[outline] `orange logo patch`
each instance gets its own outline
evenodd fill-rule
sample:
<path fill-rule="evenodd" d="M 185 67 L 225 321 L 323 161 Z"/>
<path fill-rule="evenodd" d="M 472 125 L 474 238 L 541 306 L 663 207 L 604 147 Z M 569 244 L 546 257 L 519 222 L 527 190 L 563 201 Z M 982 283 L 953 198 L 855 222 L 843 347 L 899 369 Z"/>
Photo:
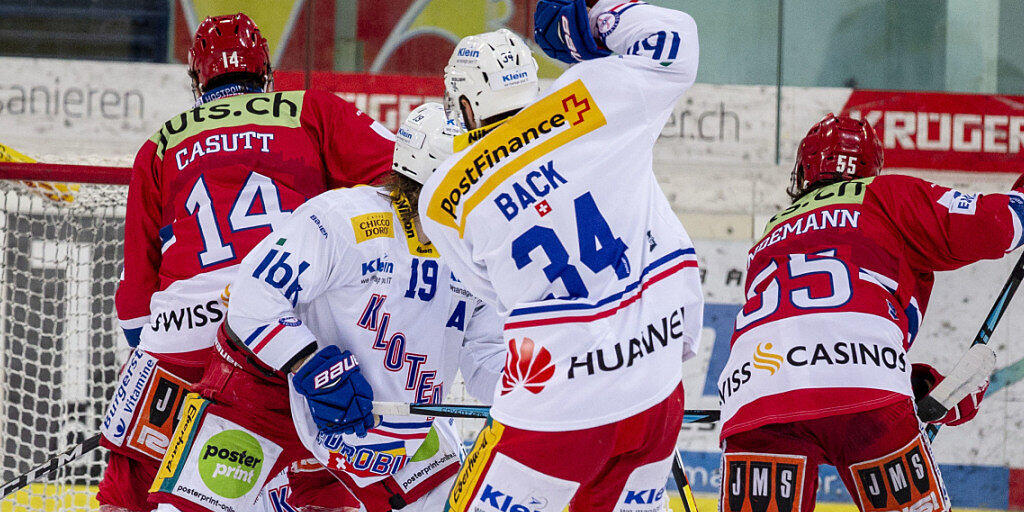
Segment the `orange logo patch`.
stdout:
<path fill-rule="evenodd" d="M 188 382 L 162 369 L 157 366 L 152 377 L 128 443 L 129 446 L 157 460 L 162 460 L 176 426 L 180 408 L 185 396 L 189 391 Z"/>
<path fill-rule="evenodd" d="M 915 440 L 895 452 L 877 459 L 853 465 L 850 468 L 857 490 L 856 496 L 862 510 L 866 512 L 902 512 L 906 511 L 921 512 L 937 511 L 947 509 L 943 491 L 930 453 L 923 443 L 922 437 L 918 436 Z"/>
<path fill-rule="evenodd" d="M 801 508 L 806 462 L 806 457 L 776 454 L 748 453 L 726 453 L 724 459 L 725 477 L 723 481 L 723 489 L 721 510 L 731 512 L 799 512 Z"/>

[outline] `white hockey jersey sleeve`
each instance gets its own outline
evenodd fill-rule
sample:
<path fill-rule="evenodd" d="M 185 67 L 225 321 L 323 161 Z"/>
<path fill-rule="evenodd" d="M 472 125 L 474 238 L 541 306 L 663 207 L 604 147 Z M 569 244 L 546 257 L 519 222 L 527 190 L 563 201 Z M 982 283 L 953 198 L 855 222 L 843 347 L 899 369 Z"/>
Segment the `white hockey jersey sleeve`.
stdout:
<path fill-rule="evenodd" d="M 497 382 L 503 371 L 505 360 L 505 350 L 502 334 L 502 320 L 492 306 L 478 300 L 466 330 L 460 355 L 460 369 L 468 392 L 476 399 L 486 404 L 492 403 Z"/>
<path fill-rule="evenodd" d="M 316 336 L 299 320 L 301 311 L 311 302 L 332 287 L 346 283 L 356 276 L 357 267 L 341 265 L 353 247 L 345 235 L 346 231 L 329 225 L 330 219 L 339 217 L 332 213 L 328 192 L 302 205 L 245 257 L 239 266 L 239 271 L 231 287 L 231 299 L 227 316 L 228 326 L 260 360 L 274 369 L 284 370 L 316 350 Z M 348 216 L 339 216 L 346 221 Z"/>
<path fill-rule="evenodd" d="M 640 103 L 648 115 L 655 115 L 673 106 L 678 99 L 695 81 L 699 58 L 699 45 L 696 25 L 692 17 L 681 11 L 650 5 L 638 0 L 600 0 L 590 11 L 591 32 L 620 59 L 601 59 L 586 62 L 604 67 L 607 80 L 620 84 L 623 90 L 621 101 Z M 556 87 L 582 76 L 593 78 L 591 66 L 576 65 L 559 78 Z"/>

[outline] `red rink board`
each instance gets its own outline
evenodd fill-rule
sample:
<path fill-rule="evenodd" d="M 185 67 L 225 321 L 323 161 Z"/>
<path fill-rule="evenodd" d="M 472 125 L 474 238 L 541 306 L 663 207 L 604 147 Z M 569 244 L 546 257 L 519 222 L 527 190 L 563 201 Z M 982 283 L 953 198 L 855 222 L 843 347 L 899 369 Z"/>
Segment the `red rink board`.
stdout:
<path fill-rule="evenodd" d="M 1024 97 L 1018 96 L 854 90 L 841 112 L 867 119 L 875 128 L 885 147 L 885 167 L 900 168 L 992 172 L 1020 172 L 1024 159 Z"/>

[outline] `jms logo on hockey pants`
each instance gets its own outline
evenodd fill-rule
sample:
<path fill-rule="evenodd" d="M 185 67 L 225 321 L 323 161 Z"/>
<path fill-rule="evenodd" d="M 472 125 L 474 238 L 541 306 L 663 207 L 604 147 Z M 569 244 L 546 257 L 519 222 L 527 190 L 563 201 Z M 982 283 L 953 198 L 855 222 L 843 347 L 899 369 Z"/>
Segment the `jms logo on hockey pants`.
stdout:
<path fill-rule="evenodd" d="M 723 483 L 723 510 L 730 512 L 792 512 L 801 510 L 801 505 L 806 457 L 776 454 L 734 453 L 726 453 L 723 458 L 723 468 L 725 472 Z"/>
<path fill-rule="evenodd" d="M 939 511 L 948 509 L 942 483 L 931 455 L 922 438 L 919 436 L 910 443 L 897 451 L 876 459 L 852 465 L 849 468 L 857 490 L 856 497 L 862 510 L 866 512 L 908 511 L 917 512 Z"/>

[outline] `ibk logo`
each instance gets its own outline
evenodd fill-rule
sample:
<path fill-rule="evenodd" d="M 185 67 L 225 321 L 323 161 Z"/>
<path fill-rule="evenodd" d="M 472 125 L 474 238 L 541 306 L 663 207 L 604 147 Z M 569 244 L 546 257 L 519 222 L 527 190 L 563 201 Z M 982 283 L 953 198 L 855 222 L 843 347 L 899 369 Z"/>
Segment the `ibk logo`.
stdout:
<path fill-rule="evenodd" d="M 551 356 L 548 350 L 543 347 L 537 346 L 532 339 L 524 337 L 522 342 L 518 346 L 514 338 L 509 340 L 506 362 L 501 381 L 502 390 L 500 395 L 504 396 L 521 386 L 533 394 L 539 394 L 544 388 L 544 384 L 554 375 L 555 366 L 551 361 Z"/>

